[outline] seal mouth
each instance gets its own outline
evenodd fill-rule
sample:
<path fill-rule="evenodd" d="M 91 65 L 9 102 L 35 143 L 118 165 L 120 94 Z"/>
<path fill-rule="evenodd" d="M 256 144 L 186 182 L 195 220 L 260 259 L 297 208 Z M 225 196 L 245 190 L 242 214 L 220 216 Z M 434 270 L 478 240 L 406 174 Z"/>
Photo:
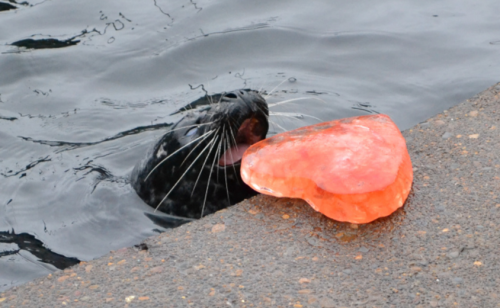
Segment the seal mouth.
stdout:
<path fill-rule="evenodd" d="M 264 139 L 262 136 L 265 129 L 257 117 L 245 119 L 239 128 L 237 133 L 235 137 L 235 141 L 236 145 L 234 145 L 224 152 L 218 162 L 219 166 L 224 167 L 234 165 L 240 163 L 244 153 L 250 146 Z"/>

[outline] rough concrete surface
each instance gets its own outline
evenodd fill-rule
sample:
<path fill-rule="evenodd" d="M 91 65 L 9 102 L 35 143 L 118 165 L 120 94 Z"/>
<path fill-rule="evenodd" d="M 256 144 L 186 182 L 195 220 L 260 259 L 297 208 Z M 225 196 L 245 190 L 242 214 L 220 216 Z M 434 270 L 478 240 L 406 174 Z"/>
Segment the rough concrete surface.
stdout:
<path fill-rule="evenodd" d="M 198 221 L 177 228 L 145 241 L 143 247 L 121 249 L 101 258 L 48 276 L 0 293 L 0 307 L 56 307 L 63 306 L 88 307 L 308 307 L 500 307 L 500 236 L 500 83 L 479 95 L 404 132 L 415 172 L 413 189 L 404 207 L 389 217 L 364 225 L 354 225 L 336 222 L 326 218 L 300 200 L 274 198 L 261 195 Z"/>

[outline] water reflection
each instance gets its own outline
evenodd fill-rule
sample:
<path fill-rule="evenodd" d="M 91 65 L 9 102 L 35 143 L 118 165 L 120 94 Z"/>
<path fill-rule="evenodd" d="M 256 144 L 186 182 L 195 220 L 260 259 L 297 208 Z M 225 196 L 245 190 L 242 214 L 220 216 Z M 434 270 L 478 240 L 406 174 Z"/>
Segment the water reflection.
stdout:
<path fill-rule="evenodd" d="M 0 11 L 5 11 L 10 10 L 17 9 L 17 7 L 9 3 L 0 2 Z"/>
<path fill-rule="evenodd" d="M 72 38 L 65 40 L 60 40 L 51 38 L 49 39 L 27 39 L 21 40 L 11 43 L 12 46 L 16 46 L 21 48 L 32 49 L 43 49 L 60 48 L 72 46 L 77 44 L 81 41 L 74 38 Z"/>
<path fill-rule="evenodd" d="M 63 269 L 79 263 L 78 259 L 71 257 L 67 257 L 54 252 L 44 246 L 44 243 L 37 239 L 32 234 L 22 233 L 16 234 L 14 230 L 7 232 L 0 231 L 0 243 L 14 244 L 18 245 L 18 249 L 5 251 L 0 251 L 0 257 L 4 257 L 10 255 L 19 254 L 20 250 L 24 250 L 29 252 L 38 258 L 40 262 L 50 264 L 59 269 Z"/>

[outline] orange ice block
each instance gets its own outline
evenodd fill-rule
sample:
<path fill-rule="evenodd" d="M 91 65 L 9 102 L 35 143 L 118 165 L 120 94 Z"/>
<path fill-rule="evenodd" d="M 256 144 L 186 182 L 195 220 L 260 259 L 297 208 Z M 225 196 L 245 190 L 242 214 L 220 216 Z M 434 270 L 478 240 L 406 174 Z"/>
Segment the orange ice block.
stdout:
<path fill-rule="evenodd" d="M 251 187 L 261 193 L 279 197 L 301 198 L 311 205 L 314 209 L 335 220 L 356 223 L 368 223 L 378 218 L 388 216 L 403 205 L 410 191 L 413 179 L 413 169 L 404 138 L 395 123 L 386 115 L 368 115 L 325 122 L 276 135 L 252 145 L 245 153 L 242 159 L 241 174 L 244 181 Z"/>

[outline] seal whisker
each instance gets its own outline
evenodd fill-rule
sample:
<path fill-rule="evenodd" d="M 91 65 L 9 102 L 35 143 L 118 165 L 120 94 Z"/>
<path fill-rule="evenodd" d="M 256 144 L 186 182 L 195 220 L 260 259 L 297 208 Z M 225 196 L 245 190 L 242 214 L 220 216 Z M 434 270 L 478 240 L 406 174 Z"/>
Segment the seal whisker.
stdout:
<path fill-rule="evenodd" d="M 231 146 L 231 141 L 228 136 L 227 131 L 226 134 L 226 141 L 227 139 L 228 150 L 230 150 Z M 235 163 L 231 164 L 234 171 L 234 173 L 239 184 L 238 174 L 234 165 L 234 164 Z M 232 152 L 233 151 L 229 151 L 231 157 L 231 161 L 235 162 L 234 161 L 234 158 Z M 237 146 L 236 141 L 234 141 L 235 143 L 235 147 Z M 231 133 L 232 135 L 232 132 L 229 128 L 229 130 Z"/>
<path fill-rule="evenodd" d="M 262 85 L 257 92 L 259 95 L 262 95 L 263 91 L 263 85 Z"/>
<path fill-rule="evenodd" d="M 269 123 L 274 125 L 281 129 L 282 129 L 285 133 L 287 130 L 275 122 L 270 120 L 269 119 Z"/>
<path fill-rule="evenodd" d="M 266 95 L 263 97 L 265 98 L 269 97 L 275 90 L 285 82 L 288 80 L 284 80 L 281 82 L 275 87 Z"/>
<path fill-rule="evenodd" d="M 206 200 L 208 195 L 209 185 L 210 187 L 210 182 L 212 175 L 212 171 L 215 164 L 215 161 L 218 155 L 219 148 L 216 153 L 214 157 L 214 159 L 209 173 L 207 187 L 205 195 L 200 218 L 202 218 L 204 213 L 204 207 L 205 209 Z"/>
<path fill-rule="evenodd" d="M 291 113 L 286 113 L 280 112 L 282 113 L 277 112 L 273 112 L 269 114 L 275 116 L 282 116 L 286 117 L 293 118 L 297 119 L 299 117 L 304 116 L 312 118 L 317 120 L 321 122 L 325 122 L 319 118 L 309 115 L 305 114 Z"/>
<path fill-rule="evenodd" d="M 230 126 L 230 128 L 234 129 L 236 132 L 238 129 L 238 127 L 236 121 L 235 122 L 234 117 L 229 117 L 228 122 L 228 123 Z M 230 129 L 228 130 L 232 132 L 232 130 Z"/>
<path fill-rule="evenodd" d="M 206 95 L 206 97 L 209 102 L 209 104 L 213 104 L 212 96 L 210 95 Z"/>
<path fill-rule="evenodd" d="M 217 103 L 219 106 L 223 98 L 226 94 L 226 92 L 225 92 L 221 93 L 221 94 Z"/>
<path fill-rule="evenodd" d="M 216 95 L 211 96 L 210 103 L 210 105 L 220 105 L 221 102 L 223 98 L 226 93 L 227 92 L 223 92 L 219 94 L 218 93 L 219 97 L 216 102 L 213 96 L 214 96 Z"/>
<path fill-rule="evenodd" d="M 215 121 L 210 122 L 191 125 L 184 126 L 175 128 L 176 129 L 169 130 L 169 134 L 171 132 L 174 132 L 185 128 L 196 127 L 204 126 L 206 125 L 215 123 Z"/>
<path fill-rule="evenodd" d="M 229 131 L 231 138 L 228 137 L 229 143 L 232 141 L 234 145 L 235 148 L 236 146 L 237 148 L 238 144 L 231 128 Z M 236 171 L 236 168 L 234 164 L 232 164 L 233 169 L 235 174 L 237 183 L 239 184 L 240 182 L 239 173 L 240 172 Z M 238 128 L 231 118 L 229 122 L 228 120 L 228 124 L 233 127 L 235 131 L 238 131 Z M 230 152 L 231 159 L 234 163 L 234 158 L 231 150 Z M 266 120 L 268 120 L 267 117 Z"/>
<path fill-rule="evenodd" d="M 145 182 L 154 171 L 163 163 L 168 159 L 178 152 L 192 143 L 200 139 L 206 135 L 208 135 L 214 132 L 214 130 L 212 130 L 208 132 L 193 140 L 187 144 L 180 148 L 175 151 L 169 155 L 157 164 L 148 174 L 145 178 L 144 181 Z"/>
<path fill-rule="evenodd" d="M 215 144 L 215 141 L 217 137 L 218 139 L 217 132 L 213 140 L 209 143 L 213 143 L 204 161 L 203 165 L 205 165 Z M 201 169 L 199 174 L 197 178 L 193 187 L 193 189 L 191 193 L 191 197 L 193 196 L 194 192 L 195 189 L 203 171 L 203 169 Z M 220 128 L 216 130 L 218 131 Z"/>
<path fill-rule="evenodd" d="M 224 167 L 224 174 L 226 187 L 226 191 L 228 200 L 228 204 L 231 204 L 229 192 L 228 183 L 226 167 Z M 225 144 L 226 146 L 226 138 L 227 134 L 223 134 L 223 136 Z M 228 147 L 225 152 L 231 148 L 229 147 Z M 234 165 L 233 163 L 232 165 Z M 225 156 L 225 153 L 224 154 Z"/>
<path fill-rule="evenodd" d="M 268 116 L 267 112 L 264 111 L 260 106 L 256 106 L 256 108 L 267 118 L 265 119 L 269 119 L 269 114 Z"/>
<path fill-rule="evenodd" d="M 257 91 L 258 94 L 262 96 L 264 91 L 266 90 L 263 90 L 265 84 L 268 83 L 268 79 L 266 82 L 262 81 L 260 83 L 261 85 Z"/>
<path fill-rule="evenodd" d="M 326 103 L 325 101 L 317 97 L 300 97 L 302 98 L 298 98 L 286 100 L 270 104 L 268 104 L 268 106 L 269 108 L 294 101 L 304 100 L 309 99 L 315 99 L 320 101 L 324 103 Z"/>
<path fill-rule="evenodd" d="M 234 146 L 237 146 L 237 142 L 234 135 L 232 130 L 230 129 L 229 128 L 230 135 L 231 133 L 232 141 L 234 142 Z M 229 124 L 230 125 L 232 125 L 231 121 Z"/>
<path fill-rule="evenodd" d="M 220 161 L 220 156 L 222 151 L 221 150 L 222 143 L 223 141 L 223 137 L 225 129 L 225 126 L 223 126 L 223 129 L 221 135 L 220 135 L 221 137 L 219 141 L 218 148 L 217 152 L 219 156 L 218 157 L 218 161 Z M 218 171 L 216 175 L 217 181 L 218 185 L 219 183 L 219 173 Z"/>
<path fill-rule="evenodd" d="M 184 166 L 183 165 L 186 161 L 188 157 L 192 154 L 197 147 L 202 144 L 202 142 L 210 136 L 211 135 L 207 135 L 206 137 L 199 141 L 197 145 L 194 146 L 188 154 L 180 165 L 180 166 Z"/>
<path fill-rule="evenodd" d="M 186 170 L 179 178 L 175 184 L 174 184 L 170 190 L 159 203 L 155 209 L 155 213 L 159 207 L 165 200 L 179 183 L 182 179 L 187 173 L 194 164 L 201 156 L 206 150 L 210 144 L 211 143 L 215 141 L 215 139 L 208 143 L 205 147 Z"/>

